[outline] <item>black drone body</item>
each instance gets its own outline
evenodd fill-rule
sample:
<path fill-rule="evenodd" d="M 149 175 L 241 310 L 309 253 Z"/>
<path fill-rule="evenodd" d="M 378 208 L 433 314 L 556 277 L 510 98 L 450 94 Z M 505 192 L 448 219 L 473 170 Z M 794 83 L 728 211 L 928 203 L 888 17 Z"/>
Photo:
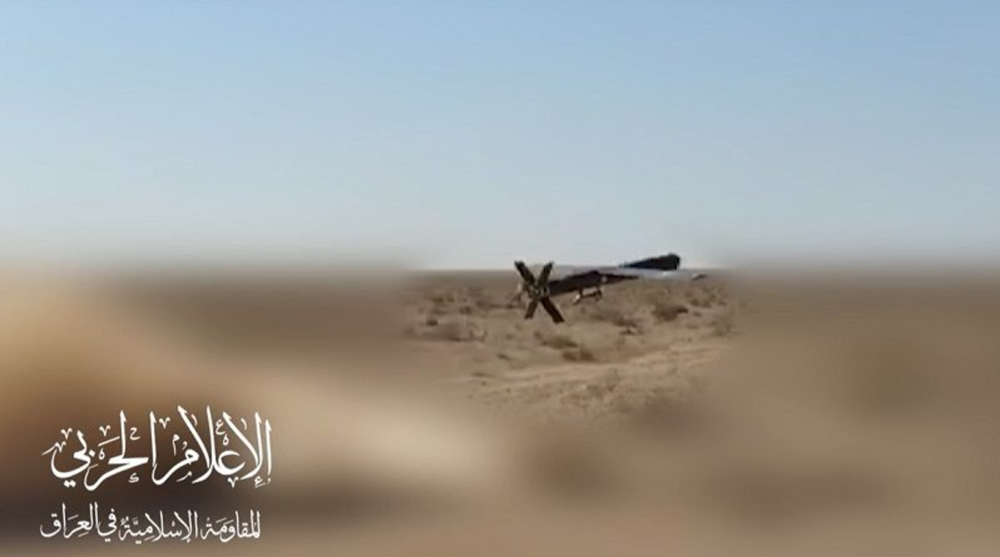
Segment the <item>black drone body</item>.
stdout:
<path fill-rule="evenodd" d="M 569 272 L 555 279 L 551 278 L 554 266 L 553 262 L 545 263 L 536 277 L 523 261 L 515 261 L 514 265 L 522 280 L 518 290 L 518 298 L 522 294 L 527 294 L 529 301 L 524 316 L 527 320 L 533 317 L 539 305 L 543 307 L 555 323 L 563 323 L 565 319 L 551 298 L 568 293 L 577 293 L 574 304 L 585 298 L 602 298 L 602 287 L 625 281 L 639 279 L 678 280 L 695 280 L 703 275 L 679 270 L 681 258 L 675 254 L 668 254 L 644 259 L 619 265 L 590 267 L 567 267 Z"/>

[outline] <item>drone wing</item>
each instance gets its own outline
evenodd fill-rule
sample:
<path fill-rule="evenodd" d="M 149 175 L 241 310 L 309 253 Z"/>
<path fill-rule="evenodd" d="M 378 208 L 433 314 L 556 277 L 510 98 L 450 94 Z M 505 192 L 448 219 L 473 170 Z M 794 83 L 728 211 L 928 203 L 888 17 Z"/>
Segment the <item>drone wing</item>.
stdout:
<path fill-rule="evenodd" d="M 616 267 L 602 267 L 591 270 L 604 276 L 622 279 L 641 279 L 671 281 L 690 281 L 702 278 L 704 274 L 689 270 L 674 270 L 666 271 L 651 269 Z"/>

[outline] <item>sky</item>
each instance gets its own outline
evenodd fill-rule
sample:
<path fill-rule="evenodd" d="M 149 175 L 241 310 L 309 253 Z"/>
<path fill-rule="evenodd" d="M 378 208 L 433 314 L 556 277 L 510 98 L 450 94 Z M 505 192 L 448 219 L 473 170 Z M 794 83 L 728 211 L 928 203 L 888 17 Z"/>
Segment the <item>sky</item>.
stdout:
<path fill-rule="evenodd" d="M 737 266 L 772 258 L 992 258 L 1000 254 L 1000 3 L 900 1 L 457 1 L 73 1 L 0 1 L 0 256 L 62 260 L 217 260 L 247 258 L 330 262 L 388 256 L 419 267 L 503 268 L 514 258 L 606 264 L 674 250 L 696 266 Z"/>

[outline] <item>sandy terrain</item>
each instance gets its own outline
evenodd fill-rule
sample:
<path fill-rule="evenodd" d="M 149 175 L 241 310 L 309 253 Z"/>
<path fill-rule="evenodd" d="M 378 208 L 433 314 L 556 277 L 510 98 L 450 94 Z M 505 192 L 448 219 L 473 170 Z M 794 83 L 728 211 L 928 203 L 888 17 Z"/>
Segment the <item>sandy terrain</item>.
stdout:
<path fill-rule="evenodd" d="M 261 510 L 267 528 L 260 542 L 226 545 L 221 551 L 425 555 L 659 555 L 669 553 L 852 554 L 878 547 L 878 554 L 987 554 L 998 545 L 991 526 L 1000 511 L 1000 447 L 995 443 L 998 298 L 990 280 L 953 289 L 939 283 L 879 288 L 807 283 L 759 288 L 718 277 L 692 284 L 628 283 L 609 288 L 601 301 L 558 300 L 569 323 L 557 327 L 542 314 L 527 322 L 512 300 L 514 273 L 435 273 L 363 288 L 316 277 L 105 282 L 10 280 L 4 286 L 5 313 L 0 331 L 2 437 L 8 452 L 0 492 L 4 505 L 3 554 L 103 552 L 99 540 L 40 541 L 37 524 L 68 494 L 53 481 L 41 452 L 65 423 L 97 424 L 122 408 L 168 410 L 177 404 L 210 404 L 244 412 L 258 410 L 275 424 L 275 484 L 248 493 L 213 485 L 197 490 L 112 485 L 100 495 L 148 504 L 253 505 Z M 220 551 L 217 545 L 180 546 L 173 542 L 142 549 L 156 553 Z"/>

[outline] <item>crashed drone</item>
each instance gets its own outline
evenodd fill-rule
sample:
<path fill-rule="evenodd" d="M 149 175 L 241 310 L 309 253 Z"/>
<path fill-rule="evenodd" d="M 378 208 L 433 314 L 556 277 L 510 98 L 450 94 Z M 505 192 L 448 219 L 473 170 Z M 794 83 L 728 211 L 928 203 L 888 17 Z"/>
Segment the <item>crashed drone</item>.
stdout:
<path fill-rule="evenodd" d="M 522 261 L 515 261 L 514 265 L 522 280 L 514 296 L 519 300 L 526 294 L 529 300 L 524 316 L 526 320 L 533 317 L 539 305 L 543 307 L 555 323 L 563 323 L 565 319 L 551 298 L 555 296 L 575 292 L 574 305 L 587 298 L 599 299 L 603 296 L 602 287 L 633 279 L 647 279 L 673 281 L 690 281 L 702 278 L 703 274 L 679 269 L 681 260 L 677 254 L 668 254 L 644 259 L 619 265 L 590 267 L 564 266 L 557 267 L 558 278 L 551 278 L 554 268 L 554 262 L 545 263 L 536 277 L 528 266 Z"/>

